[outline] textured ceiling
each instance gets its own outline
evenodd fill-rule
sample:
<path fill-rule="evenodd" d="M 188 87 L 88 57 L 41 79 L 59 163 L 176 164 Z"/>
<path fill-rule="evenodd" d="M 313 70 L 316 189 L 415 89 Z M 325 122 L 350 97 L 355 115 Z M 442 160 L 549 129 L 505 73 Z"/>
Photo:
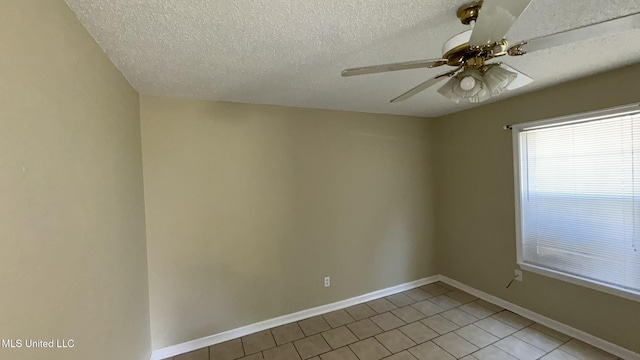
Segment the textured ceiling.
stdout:
<path fill-rule="evenodd" d="M 85 26 L 132 85 L 142 94 L 163 96 L 381 113 L 434 116 L 460 111 L 471 106 L 453 104 L 432 89 L 401 103 L 390 104 L 389 100 L 427 79 L 450 68 L 446 67 L 342 78 L 339 72 L 345 68 L 382 63 L 440 57 L 443 41 L 466 29 L 455 17 L 456 8 L 470 1 L 450 0 L 309 0 L 296 2 L 283 0 L 65 0 Z M 502 96 L 499 99 L 630 64 L 640 62 L 640 29 L 627 33 L 540 51 L 517 58 L 502 58 L 504 62 L 535 79 L 533 84 Z M 640 11 L 640 0 L 534 0 L 506 37 L 513 42 L 569 29 Z"/>

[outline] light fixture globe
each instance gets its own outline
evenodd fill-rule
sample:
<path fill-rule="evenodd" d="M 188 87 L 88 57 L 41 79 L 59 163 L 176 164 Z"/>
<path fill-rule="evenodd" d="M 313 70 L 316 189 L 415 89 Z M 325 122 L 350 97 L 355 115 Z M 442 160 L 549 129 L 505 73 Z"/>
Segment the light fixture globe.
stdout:
<path fill-rule="evenodd" d="M 438 90 L 439 93 L 456 103 L 466 102 L 467 103 L 475 103 L 483 101 L 491 97 L 491 93 L 487 88 L 486 84 L 484 84 L 482 75 L 478 69 L 474 68 L 467 68 L 464 71 L 453 77 Z"/>
<path fill-rule="evenodd" d="M 459 96 L 463 98 L 470 98 L 476 95 L 481 92 L 484 87 L 483 81 L 481 73 L 477 69 L 473 68 L 469 68 L 454 77 L 458 80 L 453 88 L 453 92 Z M 463 88 L 462 82 L 465 81 L 465 85 Z M 470 87 L 467 90 L 466 87 Z"/>
<path fill-rule="evenodd" d="M 466 77 L 462 78 L 460 82 L 460 86 L 463 90 L 468 91 L 472 90 L 475 86 L 476 85 L 476 81 L 473 77 L 469 76 L 464 76 Z"/>

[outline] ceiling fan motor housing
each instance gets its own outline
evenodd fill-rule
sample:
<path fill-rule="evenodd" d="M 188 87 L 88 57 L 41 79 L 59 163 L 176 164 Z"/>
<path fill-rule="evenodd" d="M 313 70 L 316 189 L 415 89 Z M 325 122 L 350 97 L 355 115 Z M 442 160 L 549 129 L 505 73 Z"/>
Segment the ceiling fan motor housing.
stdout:
<path fill-rule="evenodd" d="M 459 66 L 463 64 L 465 60 L 476 55 L 471 52 L 468 44 L 473 30 L 470 29 L 463 32 L 455 35 L 444 43 L 442 51 L 443 53 L 443 58 L 449 60 L 448 65 L 453 66 Z"/>

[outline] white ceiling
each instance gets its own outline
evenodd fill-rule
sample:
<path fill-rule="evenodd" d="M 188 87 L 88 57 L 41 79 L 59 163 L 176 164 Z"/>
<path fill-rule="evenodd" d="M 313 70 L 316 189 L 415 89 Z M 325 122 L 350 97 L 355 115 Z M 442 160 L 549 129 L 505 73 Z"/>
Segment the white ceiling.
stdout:
<path fill-rule="evenodd" d="M 309 0 L 303 1 L 267 0 L 65 0 L 85 26 L 132 85 L 142 94 L 163 96 L 330 109 L 426 116 L 437 116 L 462 110 L 471 106 L 453 104 L 432 89 L 401 103 L 390 104 L 389 100 L 427 79 L 450 68 L 424 69 L 347 78 L 341 78 L 340 71 L 345 68 L 382 63 L 441 57 L 442 42 L 467 28 L 456 19 L 455 10 L 470 0 Z M 534 83 L 500 98 L 522 93 L 640 61 L 640 29 L 628 33 L 546 50 L 516 58 L 503 58 L 504 62 L 535 79 Z M 617 17 L 640 11 L 640 0 L 534 0 L 507 36 L 512 43 Z"/>

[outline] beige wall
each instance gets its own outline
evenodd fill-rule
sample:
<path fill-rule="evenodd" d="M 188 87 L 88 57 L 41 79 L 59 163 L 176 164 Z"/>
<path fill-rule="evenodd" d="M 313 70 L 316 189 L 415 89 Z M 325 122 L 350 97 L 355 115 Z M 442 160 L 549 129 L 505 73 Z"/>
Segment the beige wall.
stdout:
<path fill-rule="evenodd" d="M 155 349 L 210 335 L 259 321 L 324 304 L 435 274 L 433 254 L 431 181 L 430 122 L 419 118 L 228 103 L 141 97 L 141 109 L 151 304 L 152 344 Z M 332 277 L 331 288 L 323 288 L 323 278 L 326 274 Z"/>
<path fill-rule="evenodd" d="M 585 288 L 531 273 L 524 272 L 524 281 L 506 289 L 516 267 L 514 195 L 511 132 L 502 129 L 503 125 L 576 113 L 626 104 L 640 101 L 640 66 L 636 65 L 616 71 L 577 81 L 437 119 L 434 123 L 434 143 L 437 240 L 438 268 L 441 273 L 474 287 L 640 353 L 640 303 Z"/>
<path fill-rule="evenodd" d="M 0 248 L 0 339 L 75 339 L 75 346 L 72 350 L 50 349 L 0 349 L 0 360 L 59 359 L 148 359 L 150 354 L 147 275 L 138 96 L 67 7 L 62 0 L 18 0 L 0 2 Z"/>

